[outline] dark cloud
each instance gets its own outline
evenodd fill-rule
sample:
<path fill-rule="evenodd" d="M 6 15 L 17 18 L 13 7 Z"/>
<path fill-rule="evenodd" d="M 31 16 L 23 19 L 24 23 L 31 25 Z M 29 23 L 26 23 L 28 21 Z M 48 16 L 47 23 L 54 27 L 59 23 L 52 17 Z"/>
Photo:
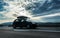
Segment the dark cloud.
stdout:
<path fill-rule="evenodd" d="M 9 5 L 3 1 L 5 0 L 0 0 L 0 12 L 3 12 L 1 13 L 3 14 L 0 13 L 0 20 L 4 20 L 8 19 L 4 16 L 3 11 L 5 11 L 7 10 L 3 7 Z"/>
<path fill-rule="evenodd" d="M 40 16 L 43 15 L 50 14 L 58 12 L 58 9 L 60 9 L 60 1 L 58 0 L 53 0 L 50 2 L 47 0 L 42 4 L 42 5 L 41 7 L 41 2 L 36 2 L 29 4 L 26 6 L 26 10 L 30 11 L 29 10 L 32 12 L 33 16 L 34 15 L 40 14 Z M 56 12 L 56 10 L 57 10 L 57 11 Z M 60 11 L 59 10 L 59 12 L 60 12 Z"/>
<path fill-rule="evenodd" d="M 32 15 L 35 15 L 35 17 L 40 16 L 48 15 L 58 13 L 60 13 L 60 0 L 51 0 L 50 2 L 47 0 L 43 3 L 39 2 L 36 2 L 29 4 L 25 7 L 27 11 L 33 12 L 32 13 Z M 60 16 L 55 16 L 53 17 L 49 17 L 43 18 L 43 21 L 50 22 L 60 22 Z"/>
<path fill-rule="evenodd" d="M 60 16 L 55 16 L 53 17 L 43 18 L 44 21 L 51 22 L 60 22 Z"/>
<path fill-rule="evenodd" d="M 0 11 L 3 11 L 7 9 L 4 9 L 4 6 L 9 5 L 2 0 L 0 2 Z"/>

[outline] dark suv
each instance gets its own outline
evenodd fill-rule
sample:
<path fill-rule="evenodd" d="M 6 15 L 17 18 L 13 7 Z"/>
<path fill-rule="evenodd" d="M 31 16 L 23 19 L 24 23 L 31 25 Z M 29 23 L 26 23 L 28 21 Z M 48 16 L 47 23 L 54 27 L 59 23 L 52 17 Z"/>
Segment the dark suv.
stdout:
<path fill-rule="evenodd" d="M 19 16 L 19 18 L 18 16 L 16 20 L 14 20 L 13 25 L 12 25 L 15 30 L 17 28 L 15 27 L 23 28 L 23 27 L 27 28 L 34 29 L 38 26 L 37 25 L 32 23 L 33 22 L 29 22 L 27 21 L 28 17 L 24 16 Z"/>

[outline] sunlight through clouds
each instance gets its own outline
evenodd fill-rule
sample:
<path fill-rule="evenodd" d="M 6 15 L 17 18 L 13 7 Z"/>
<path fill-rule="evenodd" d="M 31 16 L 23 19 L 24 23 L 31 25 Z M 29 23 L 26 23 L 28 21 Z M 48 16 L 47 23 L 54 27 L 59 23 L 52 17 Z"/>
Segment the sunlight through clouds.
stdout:
<path fill-rule="evenodd" d="M 18 16 L 26 16 L 29 17 L 32 22 L 49 22 L 42 19 L 45 19 L 45 18 L 51 18 L 51 17 L 60 16 L 60 8 L 59 9 L 58 8 L 56 8 L 56 5 L 53 5 L 57 3 L 52 2 L 52 0 L 4 0 L 5 3 L 7 3 L 7 5 L 2 7 L 4 7 L 4 9 L 7 9 L 5 11 L 0 12 L 0 14 L 2 14 L 4 16 L 0 18 L 5 19 L 6 21 L 9 21 L 9 20 L 12 21 L 16 19 L 16 17 L 18 17 Z M 7 18 L 5 19 L 5 18 Z M 58 6 L 57 6 L 58 7 Z M 7 20 L 6 19 L 7 19 Z M 0 20 L 1 21 L 1 20 Z M 49 20 L 50 21 L 50 20 Z M 3 21 L 2 21 L 3 22 Z"/>

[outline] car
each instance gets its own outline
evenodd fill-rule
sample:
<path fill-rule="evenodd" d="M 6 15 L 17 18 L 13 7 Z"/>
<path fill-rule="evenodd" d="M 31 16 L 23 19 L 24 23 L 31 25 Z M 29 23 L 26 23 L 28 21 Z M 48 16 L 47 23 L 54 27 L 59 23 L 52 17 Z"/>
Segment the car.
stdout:
<path fill-rule="evenodd" d="M 28 17 L 24 16 L 18 16 L 20 17 L 16 17 L 18 18 L 14 20 L 13 25 L 12 25 L 15 30 L 17 27 L 22 28 L 24 27 L 28 29 L 34 29 L 38 26 L 37 25 L 32 23 L 32 22 L 27 21 Z"/>

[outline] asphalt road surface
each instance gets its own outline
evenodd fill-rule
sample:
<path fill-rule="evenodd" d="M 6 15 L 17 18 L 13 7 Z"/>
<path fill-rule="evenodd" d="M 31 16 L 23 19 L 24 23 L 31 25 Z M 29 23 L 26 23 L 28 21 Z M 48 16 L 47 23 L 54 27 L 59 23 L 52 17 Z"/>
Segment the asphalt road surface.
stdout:
<path fill-rule="evenodd" d="M 21 32 L 15 31 L 4 30 L 0 30 L 0 38 L 60 38 L 60 33 L 58 32 L 50 32 L 38 31 L 19 31 Z"/>
<path fill-rule="evenodd" d="M 50 27 L 51 28 L 44 27 L 37 30 L 40 30 L 40 31 L 34 31 L 34 29 L 32 30 L 31 29 L 13 29 L 12 27 L 0 27 L 0 38 L 60 38 L 60 32 L 54 32 L 56 29 L 52 27 Z M 50 31 L 46 31 L 46 28 L 48 30 L 48 29 L 50 30 L 53 29 L 53 31 L 50 32 Z M 25 31 L 25 30 L 30 30 L 30 31 Z M 44 29 L 43 31 L 41 31 L 42 29 Z M 36 29 L 35 29 L 36 30 Z M 23 31 L 24 30 L 24 31 Z"/>

